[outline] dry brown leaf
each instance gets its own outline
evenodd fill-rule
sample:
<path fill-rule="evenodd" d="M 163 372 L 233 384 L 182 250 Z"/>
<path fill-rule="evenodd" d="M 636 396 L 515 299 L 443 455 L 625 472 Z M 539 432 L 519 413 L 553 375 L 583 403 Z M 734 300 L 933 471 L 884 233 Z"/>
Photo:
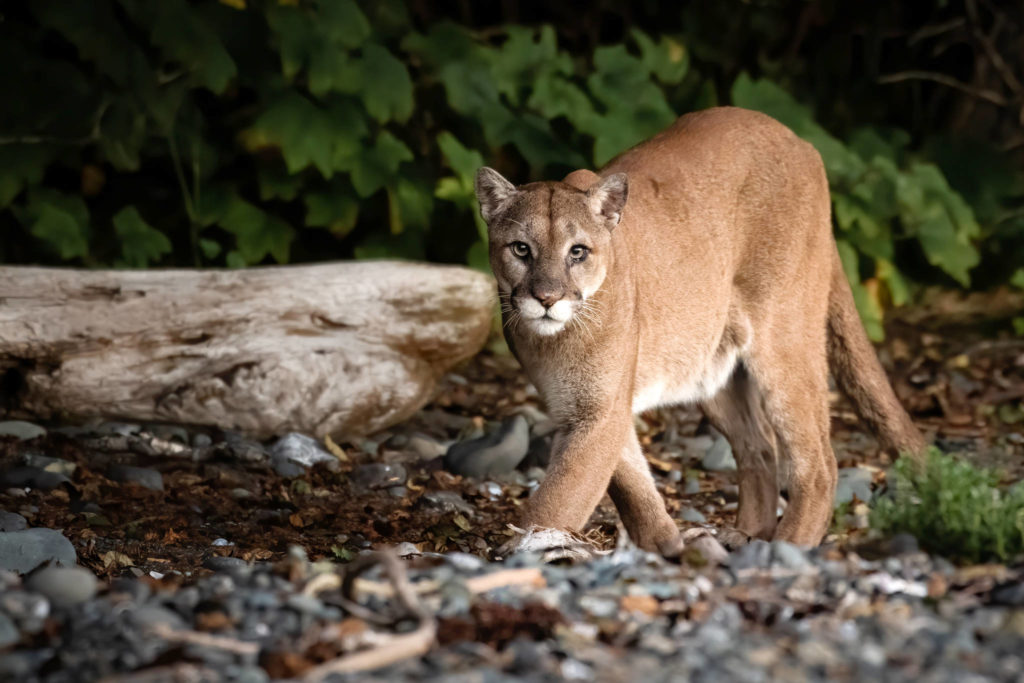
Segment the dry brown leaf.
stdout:
<path fill-rule="evenodd" d="M 324 436 L 324 444 L 327 450 L 342 462 L 349 462 L 349 458 L 343 449 L 335 442 L 333 440 L 329 434 Z"/>

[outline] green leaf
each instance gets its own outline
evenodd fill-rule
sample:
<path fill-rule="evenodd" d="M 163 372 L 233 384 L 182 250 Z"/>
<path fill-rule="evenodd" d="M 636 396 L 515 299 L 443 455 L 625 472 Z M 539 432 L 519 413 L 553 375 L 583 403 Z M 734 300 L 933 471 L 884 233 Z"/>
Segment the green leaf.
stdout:
<path fill-rule="evenodd" d="M 1020 289 L 1024 289 L 1024 267 L 1023 267 L 1016 270 L 1013 274 L 1010 279 L 1010 284 Z"/>
<path fill-rule="evenodd" d="M 894 164 L 898 164 L 904 150 L 910 142 L 910 135 L 905 131 L 897 129 L 885 130 L 872 126 L 856 129 L 850 136 L 848 148 L 869 163 L 878 156 Z"/>
<path fill-rule="evenodd" d="M 885 283 L 889 290 L 892 299 L 892 303 L 896 306 L 902 306 L 910 301 L 910 287 L 906 280 L 891 262 L 884 260 L 878 260 L 876 269 L 878 277 Z"/>
<path fill-rule="evenodd" d="M 306 216 L 305 225 L 312 227 L 320 227 L 327 228 L 332 234 L 341 237 L 349 233 L 355 226 L 358 218 L 359 204 L 356 199 L 344 191 L 335 187 L 326 192 L 311 192 L 305 194 Z"/>
<path fill-rule="evenodd" d="M 641 60 L 646 68 L 662 83 L 672 85 L 681 82 L 689 69 L 689 56 L 684 44 L 671 37 L 662 35 L 656 44 L 647 34 L 637 29 L 633 29 L 630 34 L 641 50 Z"/>
<path fill-rule="evenodd" d="M 199 247 L 204 256 L 207 260 L 213 260 L 221 253 L 222 249 L 221 245 L 214 240 L 205 238 L 199 239 Z"/>
<path fill-rule="evenodd" d="M 427 34 L 412 32 L 402 41 L 402 49 L 414 55 L 428 65 L 438 69 L 450 63 L 464 63 L 480 59 L 480 48 L 465 28 L 447 20 L 443 20 L 432 25 Z"/>
<path fill-rule="evenodd" d="M 46 242 L 57 251 L 61 259 L 66 260 L 88 256 L 88 228 L 89 216 L 87 207 L 80 197 L 58 193 L 51 190 L 40 190 L 30 195 L 29 202 L 19 217 L 22 223 L 30 226 L 30 234 Z"/>
<path fill-rule="evenodd" d="M 146 115 L 133 97 L 118 97 L 109 106 L 100 122 L 100 136 L 99 145 L 104 157 L 115 169 L 123 171 L 137 171 L 140 165 L 140 152 L 147 136 Z"/>
<path fill-rule="evenodd" d="M 545 25 L 538 29 L 516 26 L 507 27 L 508 38 L 495 54 L 491 70 L 493 79 L 499 92 L 506 96 L 515 107 L 521 103 L 521 92 L 530 90 L 538 83 L 550 78 L 555 74 L 572 74 L 572 62 L 567 53 L 560 53 L 557 48 L 555 29 L 550 25 Z"/>
<path fill-rule="evenodd" d="M 261 200 L 266 201 L 274 199 L 280 199 L 284 201 L 290 201 L 296 198 L 303 185 L 303 179 L 301 175 L 287 173 L 278 162 L 268 167 L 261 166 L 258 173 L 258 181 Z"/>
<path fill-rule="evenodd" d="M 594 138 L 594 163 L 600 167 L 615 155 L 655 134 L 673 122 L 677 116 L 666 101 L 663 90 L 651 80 L 649 68 L 638 58 L 628 53 L 624 45 L 597 48 L 594 53 L 594 71 L 587 79 L 588 91 L 607 108 L 605 114 L 585 123 Z"/>
<path fill-rule="evenodd" d="M 384 259 L 424 260 L 425 256 L 424 245 L 425 236 L 423 232 L 409 230 L 396 235 L 389 232 L 379 232 L 370 234 L 362 243 L 354 249 L 354 254 L 357 259 Z"/>
<path fill-rule="evenodd" d="M 316 23 L 322 30 L 325 36 L 331 41 L 347 48 L 352 49 L 360 47 L 371 34 L 371 28 L 367 19 L 354 0 L 318 0 L 319 12 L 316 18 Z"/>
<path fill-rule="evenodd" d="M 483 156 L 477 151 L 467 148 L 450 132 L 444 131 L 437 138 L 437 142 L 447 164 L 456 174 L 458 181 L 463 189 L 471 193 L 473 192 L 476 173 L 484 164 Z"/>
<path fill-rule="evenodd" d="M 580 131 L 595 136 L 599 131 L 600 118 L 595 111 L 593 103 L 582 89 L 562 76 L 552 75 L 536 81 L 526 104 L 549 120 L 564 117 Z"/>
<path fill-rule="evenodd" d="M 929 262 L 938 267 L 966 287 L 970 281 L 969 271 L 980 261 L 980 255 L 971 241 L 980 235 L 980 229 L 970 208 L 957 193 L 950 188 L 940 170 L 934 164 L 914 163 L 907 172 L 902 173 L 897 182 L 897 194 L 901 212 L 900 217 L 910 233 L 917 237 Z"/>
<path fill-rule="evenodd" d="M 474 243 L 467 252 L 467 263 L 470 267 L 489 274 L 491 273 L 488 243 L 484 238 Z"/>
<path fill-rule="evenodd" d="M 414 158 L 407 146 L 388 131 L 384 131 L 378 137 L 374 147 L 362 147 L 353 155 L 337 160 L 340 169 L 350 171 L 352 183 L 358 195 L 365 198 L 387 185 L 396 174 L 399 166 L 404 161 L 410 161 Z"/>
<path fill-rule="evenodd" d="M 246 260 L 238 250 L 231 250 L 226 256 L 225 262 L 228 268 L 243 268 L 248 265 Z"/>
<path fill-rule="evenodd" d="M 347 102 L 335 102 L 326 110 L 295 93 L 290 91 L 271 104 L 245 134 L 246 145 L 251 149 L 259 149 L 267 145 L 280 146 L 288 172 L 294 174 L 309 166 L 315 166 L 325 178 L 329 178 L 335 170 L 339 170 L 338 157 L 348 157 L 361 148 L 360 142 L 366 134 L 366 122 L 353 105 Z"/>
<path fill-rule="evenodd" d="M 54 29 L 75 46 L 81 59 L 95 64 L 98 70 L 118 85 L 124 87 L 130 85 L 131 69 L 136 60 L 146 62 L 143 53 L 125 32 L 115 13 L 112 3 L 108 0 L 93 0 L 87 3 L 65 2 L 58 0 L 35 0 L 25 6 L 36 15 L 41 24 Z"/>
<path fill-rule="evenodd" d="M 57 149 L 51 145 L 37 144 L 11 144 L 9 145 L 0 145 L 0 209 L 7 207 L 18 195 L 26 185 L 38 185 L 41 181 L 46 167 L 57 153 Z"/>
<path fill-rule="evenodd" d="M 222 93 L 236 73 L 235 63 L 221 42 L 217 34 L 185 0 L 161 0 L 150 5 L 155 14 L 152 26 L 151 38 L 154 44 L 161 48 L 165 55 L 193 73 L 198 83 L 216 93 Z"/>
<path fill-rule="evenodd" d="M 382 123 L 392 120 L 405 122 L 413 112 L 413 85 L 405 65 L 391 54 L 387 49 L 375 43 L 371 43 L 364 46 L 360 66 L 362 70 L 362 81 L 360 91 L 367 110 L 372 117 Z"/>
<path fill-rule="evenodd" d="M 163 255 L 171 252 L 172 246 L 168 238 L 160 231 L 149 225 L 141 216 L 135 206 L 127 206 L 113 216 L 112 222 L 121 244 L 122 256 L 128 267 L 145 268 L 152 262 L 158 262 Z"/>
<path fill-rule="evenodd" d="M 235 267 L 231 262 L 232 254 L 237 252 L 246 265 L 259 264 L 270 254 L 278 263 L 288 263 L 290 244 L 294 237 L 294 230 L 286 223 L 236 196 L 231 198 L 217 222 L 223 229 L 235 235 L 237 249 L 228 255 L 228 266 Z"/>
<path fill-rule="evenodd" d="M 399 234 L 407 228 L 424 229 L 428 227 L 433 209 L 433 197 L 429 187 L 422 183 L 399 177 L 394 185 L 388 187 L 390 228 L 393 234 Z"/>

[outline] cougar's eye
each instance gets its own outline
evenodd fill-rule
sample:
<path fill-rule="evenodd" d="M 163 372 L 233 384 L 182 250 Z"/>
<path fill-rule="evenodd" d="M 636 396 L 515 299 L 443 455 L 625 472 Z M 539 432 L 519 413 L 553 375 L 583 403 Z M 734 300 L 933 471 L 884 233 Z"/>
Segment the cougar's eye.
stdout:
<path fill-rule="evenodd" d="M 525 259 L 530 256 L 530 247 L 525 243 L 517 241 L 510 244 L 511 252 L 518 258 Z"/>
<path fill-rule="evenodd" d="M 569 249 L 569 253 L 570 257 L 573 261 L 578 263 L 583 261 L 588 257 L 590 249 L 582 245 L 575 245 Z"/>

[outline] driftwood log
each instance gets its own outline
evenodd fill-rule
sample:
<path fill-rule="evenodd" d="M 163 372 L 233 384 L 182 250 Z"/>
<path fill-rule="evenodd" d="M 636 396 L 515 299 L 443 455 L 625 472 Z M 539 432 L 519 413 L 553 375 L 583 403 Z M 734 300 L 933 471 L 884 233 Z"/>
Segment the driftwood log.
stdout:
<path fill-rule="evenodd" d="M 391 262 L 356 262 L 237 270 L 92 271 L 0 266 L 0 415 L 41 419 L 98 417 L 139 421 L 160 421 L 215 426 L 263 437 L 294 431 L 345 438 L 371 432 L 403 420 L 429 400 L 439 378 L 454 365 L 476 353 L 487 340 L 494 304 L 493 281 L 483 274 L 461 267 Z"/>

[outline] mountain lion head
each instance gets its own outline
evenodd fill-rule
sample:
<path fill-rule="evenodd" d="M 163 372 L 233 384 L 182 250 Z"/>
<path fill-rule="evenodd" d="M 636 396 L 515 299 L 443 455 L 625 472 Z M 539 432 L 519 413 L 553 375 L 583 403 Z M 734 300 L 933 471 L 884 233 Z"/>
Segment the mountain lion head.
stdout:
<path fill-rule="evenodd" d="M 493 169 L 484 166 L 476 175 L 476 193 L 489 233 L 491 267 L 497 280 L 503 311 L 514 326 L 544 336 L 554 335 L 562 331 L 574 318 L 586 318 L 587 301 L 599 290 L 612 263 L 611 232 L 621 219 L 628 192 L 628 178 L 623 172 L 599 179 L 586 191 L 563 182 L 539 182 L 516 187 Z"/>

